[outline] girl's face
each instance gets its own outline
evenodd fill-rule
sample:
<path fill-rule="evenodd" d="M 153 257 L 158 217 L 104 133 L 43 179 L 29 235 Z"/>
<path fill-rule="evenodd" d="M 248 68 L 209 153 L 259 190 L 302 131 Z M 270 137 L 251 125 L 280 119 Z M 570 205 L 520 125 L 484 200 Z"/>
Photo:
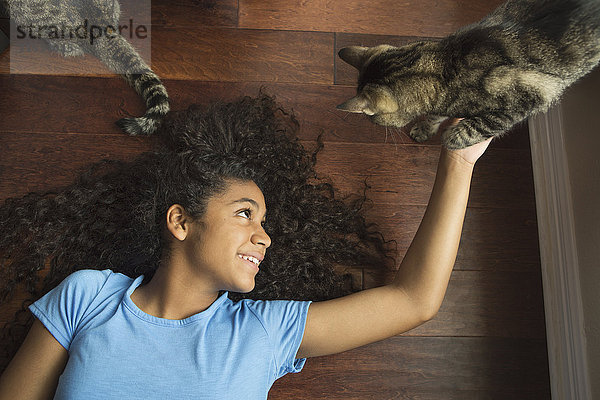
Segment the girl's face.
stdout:
<path fill-rule="evenodd" d="M 215 290 L 224 290 L 244 293 L 253 290 L 255 283 L 254 279 L 271 241 L 263 228 L 266 211 L 265 201 L 262 192 L 253 181 L 237 181 L 231 180 L 225 192 L 209 199 L 204 216 L 199 220 L 193 222 L 194 228 L 191 233 L 191 240 L 186 240 L 185 253 L 195 272 Z"/>

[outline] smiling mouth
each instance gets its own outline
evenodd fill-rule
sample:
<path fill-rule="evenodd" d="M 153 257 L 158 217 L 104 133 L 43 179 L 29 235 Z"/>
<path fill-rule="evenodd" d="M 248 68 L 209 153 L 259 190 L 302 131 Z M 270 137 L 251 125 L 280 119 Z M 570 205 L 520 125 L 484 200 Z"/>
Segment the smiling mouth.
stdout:
<path fill-rule="evenodd" d="M 253 256 L 241 255 L 238 254 L 238 257 L 245 260 L 252 262 L 256 267 L 258 267 L 261 261 L 254 257 Z"/>

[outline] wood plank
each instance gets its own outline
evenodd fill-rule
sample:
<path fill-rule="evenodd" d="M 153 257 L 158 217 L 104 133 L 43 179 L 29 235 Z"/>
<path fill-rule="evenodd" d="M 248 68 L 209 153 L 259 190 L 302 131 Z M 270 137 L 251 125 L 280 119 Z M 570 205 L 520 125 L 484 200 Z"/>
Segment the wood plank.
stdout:
<path fill-rule="evenodd" d="M 104 78 L 22 75 L 13 74 L 7 75 L 0 74 L 0 86 L 4 89 L 0 97 L 0 108 L 3 112 L 3 116 L 0 120 L 0 131 L 6 132 L 23 133 L 48 132 L 48 133 L 73 132 L 89 134 L 106 133 L 123 134 L 115 123 L 118 119 L 131 115 L 142 115 L 144 111 L 142 100 L 121 78 Z"/>
<path fill-rule="evenodd" d="M 245 28 L 340 32 L 362 33 L 392 35 L 442 37 L 465 25 L 479 20 L 501 3 L 501 0 L 478 1 L 474 0 L 422 0 L 418 2 L 400 2 L 393 0 L 382 0 L 371 2 L 364 2 L 356 0 L 292 0 L 267 2 L 248 0 L 239 0 L 239 27 Z"/>
<path fill-rule="evenodd" d="M 152 25 L 186 27 L 209 26 L 217 26 L 236 27 L 238 19 L 238 4 L 237 0 L 151 0 L 152 21 Z"/>
<path fill-rule="evenodd" d="M 435 318 L 419 327 L 404 334 L 403 336 L 437 336 L 482 337 L 545 338 L 545 327 L 542 286 L 539 263 L 536 270 L 511 272 L 477 271 L 465 271 L 457 269 L 453 271 L 446 295 L 440 310 Z M 365 269 L 364 282 L 366 288 L 379 286 L 392 281 L 394 273 L 390 271 L 384 279 L 371 271 Z M 476 249 L 478 247 L 463 244 L 461 246 Z"/>
<path fill-rule="evenodd" d="M 460 270 L 514 271 L 519 272 L 540 270 L 540 258 L 537 219 L 535 209 L 512 210 L 477 208 L 468 208 L 466 215 L 456 264 Z"/>
<path fill-rule="evenodd" d="M 8 53 L 9 52 L 8 48 L 10 43 L 9 35 L 7 27 L 7 24 L 8 20 L 0 18 L 0 55 L 1 55 L 6 52 Z"/>
<path fill-rule="evenodd" d="M 333 80 L 331 53 L 333 46 L 333 35 L 325 33 L 287 32 L 280 31 L 221 29 L 214 28 L 180 29 L 158 28 L 153 31 L 153 66 L 158 74 L 166 78 L 179 79 L 191 79 L 217 81 L 260 81 L 331 84 Z"/>
<path fill-rule="evenodd" d="M 535 210 L 494 209 L 488 208 L 468 207 L 466 215 L 462 235 L 455 266 L 455 270 L 480 271 L 531 272 L 540 270 L 540 259 L 538 235 Z M 415 235 L 425 211 L 425 206 L 413 206 L 374 203 L 366 212 L 367 220 L 376 224 L 386 239 L 395 241 L 397 246 L 396 267 L 400 264 Z M 390 276 L 371 277 L 378 281 L 372 285 L 377 286 L 389 281 Z"/>
<path fill-rule="evenodd" d="M 436 147 L 412 145 L 408 146 L 398 146 L 383 144 L 326 143 L 325 147 L 319 156 L 318 171 L 332 180 L 341 191 L 358 192 L 363 191 L 365 179 L 370 188 L 372 201 L 408 205 L 426 205 L 434 182 L 440 149 Z M 469 201 L 469 206 L 474 207 L 523 209 L 534 209 L 535 204 L 530 154 L 522 150 L 489 149 L 479 161 L 475 169 Z M 385 196 L 386 200 L 380 200 L 379 196 Z"/>
<path fill-rule="evenodd" d="M 0 85 L 4 90 L 0 95 L 0 109 L 7 110 L 0 121 L 0 131 L 11 132 L 62 132 L 122 134 L 114 121 L 126 116 L 142 115 L 144 111 L 142 99 L 119 77 L 104 78 L 0 74 Z M 417 144 L 401 131 L 387 132 L 385 128 L 372 124 L 366 117 L 337 111 L 335 106 L 354 94 L 354 89 L 346 86 L 292 84 L 261 82 L 209 82 L 178 80 L 164 80 L 173 110 L 185 110 L 191 103 L 207 104 L 216 100 L 231 101 L 243 96 L 256 96 L 262 87 L 266 93 L 275 95 L 278 102 L 286 109 L 293 110 L 301 126 L 299 137 L 307 141 L 313 141 L 322 133 L 324 140 L 334 142 L 409 144 Z M 520 148 L 528 150 L 528 131 L 523 127 L 507 136 L 508 141 L 501 139 L 494 141 L 490 148 Z M 423 145 L 439 146 L 439 140 L 435 138 Z M 25 121 L 21 113 L 28 116 Z"/>
<path fill-rule="evenodd" d="M 46 191 L 62 187 L 72 183 L 75 178 L 87 165 L 105 158 L 120 160 L 127 160 L 151 148 L 152 144 L 147 138 L 141 138 L 122 135 L 76 135 L 68 134 L 36 135 L 0 133 L 0 142 L 3 146 L 0 150 L 0 202 L 9 197 L 16 197 L 21 196 L 29 192 Z"/>
<path fill-rule="evenodd" d="M 539 268 L 536 272 L 528 273 L 513 272 L 513 273 L 481 271 L 455 271 L 452 276 L 444 302 L 437 316 L 432 320 L 407 334 L 413 336 L 471 336 L 529 338 L 546 339 L 541 272 Z"/>
<path fill-rule="evenodd" d="M 145 111 L 141 99 L 123 80 L 117 77 L 106 78 L 22 75 L 0 75 L 0 87 L 5 88 L 0 95 L 0 109 L 8 111 L 0 121 L 0 131 L 11 132 L 62 132 L 123 134 L 113 122 L 127 115 L 140 115 Z M 301 126 L 300 138 L 312 142 L 322 133 L 327 141 L 374 142 L 382 143 L 386 141 L 384 130 L 372 124 L 365 118 L 348 118 L 357 116 L 337 111 L 334 106 L 353 93 L 353 88 L 339 86 L 295 84 L 260 82 L 211 82 L 163 79 L 170 97 L 171 109 L 184 110 L 192 103 L 205 104 L 215 101 L 231 101 L 243 96 L 256 96 L 262 87 L 265 92 L 275 96 L 278 102 L 286 109 L 293 110 Z M 391 143 L 415 143 L 403 133 L 387 140 Z M 82 121 L 81 104 L 85 104 L 86 121 Z M 28 116 L 25 124 L 20 111 Z"/>
<path fill-rule="evenodd" d="M 146 13 L 151 14 L 151 25 L 187 27 L 204 26 L 219 26 L 236 27 L 237 23 L 238 5 L 236 0 L 146 0 L 142 1 L 134 0 L 120 0 L 120 4 L 121 16 L 126 18 L 139 16 L 142 13 Z M 0 6 L 0 19 L 8 19 L 10 15 Z M 151 10 L 144 9 L 151 5 Z"/>
<path fill-rule="evenodd" d="M 60 75 L 99 76 L 110 76 L 114 75 L 96 58 L 88 55 L 82 57 L 66 58 L 49 50 L 48 46 L 41 40 L 29 40 L 25 43 L 21 41 L 13 42 L 7 51 L 0 55 L 0 74 L 27 74 Z"/>
<path fill-rule="evenodd" d="M 332 54 L 334 34 L 259 30 L 246 30 L 210 27 L 178 28 L 155 26 L 151 33 L 152 55 L 151 64 L 155 72 L 163 79 L 174 79 L 220 81 L 255 81 L 333 84 Z M 13 74 L 26 66 L 28 73 L 41 73 L 51 75 L 78 75 L 91 76 L 110 75 L 108 70 L 94 57 L 87 55 L 83 57 L 65 58 L 49 51 L 41 40 L 37 40 L 33 44 L 11 51 L 10 58 L 5 53 L 0 58 L 0 73 L 5 74 L 9 73 L 12 59 Z"/>
<path fill-rule="evenodd" d="M 337 355 L 309 359 L 301 373 L 287 375 L 276 382 L 269 394 L 269 400 L 284 399 L 371 399 L 375 400 L 388 399 L 466 400 L 475 399 L 550 399 L 550 391 L 545 340 L 535 339 L 471 338 L 419 338 L 396 337 Z"/>

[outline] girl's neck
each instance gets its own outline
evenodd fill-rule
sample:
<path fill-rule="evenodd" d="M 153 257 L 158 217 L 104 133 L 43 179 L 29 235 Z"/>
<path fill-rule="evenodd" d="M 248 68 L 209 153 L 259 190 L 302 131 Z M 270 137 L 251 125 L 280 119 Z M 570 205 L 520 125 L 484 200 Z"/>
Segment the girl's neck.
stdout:
<path fill-rule="evenodd" d="M 176 320 L 184 319 L 207 309 L 218 297 L 218 291 L 210 290 L 205 290 L 192 279 L 184 274 L 179 273 L 174 266 L 161 265 L 156 271 L 150 282 L 135 289 L 131 296 L 131 300 L 143 311 L 148 314 L 160 318 Z"/>

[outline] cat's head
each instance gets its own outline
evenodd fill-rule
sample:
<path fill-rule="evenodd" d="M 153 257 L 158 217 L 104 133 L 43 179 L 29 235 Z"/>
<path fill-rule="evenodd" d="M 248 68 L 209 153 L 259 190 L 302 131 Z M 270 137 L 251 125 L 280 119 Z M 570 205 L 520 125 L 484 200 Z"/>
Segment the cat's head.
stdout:
<path fill-rule="evenodd" d="M 387 45 L 380 45 L 375 47 L 370 47 L 353 46 L 342 48 L 338 54 L 340 58 L 357 69 L 359 72 L 359 81 L 358 94 L 344 103 L 337 106 L 340 110 L 356 113 L 363 113 L 370 116 L 385 113 L 392 113 L 398 111 L 398 104 L 388 87 L 384 84 L 374 84 L 370 82 L 365 82 L 363 73 L 371 62 L 387 50 L 395 48 Z"/>
<path fill-rule="evenodd" d="M 356 96 L 337 106 L 341 110 L 354 113 L 363 113 L 371 117 L 372 121 L 378 124 L 401 127 L 409 123 L 414 117 L 426 113 L 430 109 L 437 90 L 429 78 L 424 78 L 425 74 L 432 73 L 432 55 L 429 51 L 434 44 L 430 42 L 421 42 L 399 47 L 383 45 L 372 47 L 349 46 L 341 49 L 338 54 L 342 60 L 355 67 L 359 72 L 358 87 Z"/>

